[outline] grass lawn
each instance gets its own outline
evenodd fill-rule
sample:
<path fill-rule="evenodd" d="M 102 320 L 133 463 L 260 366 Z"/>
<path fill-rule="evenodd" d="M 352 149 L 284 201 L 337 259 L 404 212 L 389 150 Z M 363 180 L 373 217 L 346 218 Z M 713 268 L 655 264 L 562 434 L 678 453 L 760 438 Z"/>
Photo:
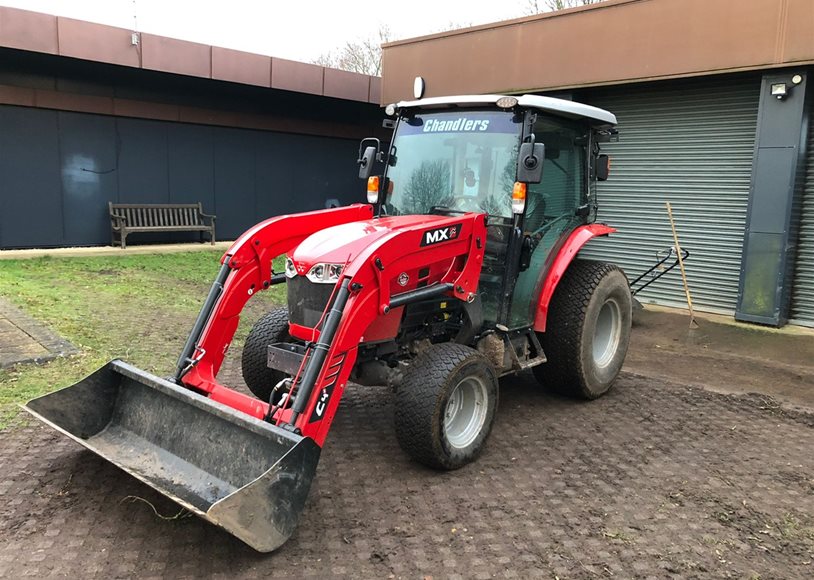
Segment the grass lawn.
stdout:
<path fill-rule="evenodd" d="M 170 374 L 189 331 L 219 267 L 220 251 L 202 251 L 178 254 L 121 256 L 82 258 L 47 258 L 0 261 L 0 295 L 45 324 L 80 349 L 80 354 L 39 365 L 25 364 L 0 371 L 0 431 L 22 421 L 17 404 L 60 387 L 72 384 L 114 358 L 120 358 L 150 372 L 160 375 Z M 284 287 L 278 287 L 255 295 L 249 303 L 229 355 L 239 354 L 252 323 L 271 307 L 285 301 Z M 274 264 L 278 272 L 283 264 Z"/>

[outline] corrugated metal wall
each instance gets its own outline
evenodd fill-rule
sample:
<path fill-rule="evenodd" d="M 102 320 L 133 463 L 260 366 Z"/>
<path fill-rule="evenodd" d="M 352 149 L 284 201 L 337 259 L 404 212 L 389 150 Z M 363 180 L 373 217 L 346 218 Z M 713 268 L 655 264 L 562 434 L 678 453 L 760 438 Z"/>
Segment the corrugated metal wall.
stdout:
<path fill-rule="evenodd" d="M 324 208 L 327 200 L 337 199 L 341 204 L 364 201 L 363 184 L 358 180 L 356 163 L 358 143 L 355 139 L 338 139 L 200 125 L 134 119 L 0 105 L 0 248 L 109 244 L 108 201 L 140 203 L 203 202 L 204 211 L 216 214 L 218 239 L 234 239 L 249 226 L 271 215 Z M 196 234 L 162 234 L 160 239 L 169 241 L 197 239 Z M 134 234 L 133 243 L 158 240 L 158 234 Z"/>
<path fill-rule="evenodd" d="M 742 247 L 749 192 L 760 88 L 760 76 L 733 76 L 604 89 L 581 95 L 578 99 L 614 112 L 619 119 L 620 142 L 602 145 L 612 160 L 610 179 L 598 185 L 599 220 L 620 229 L 608 238 L 591 241 L 583 252 L 584 256 L 619 263 L 631 279 L 655 263 L 657 251 L 674 245 L 664 202 L 671 202 L 681 244 L 692 253 L 687 263 L 687 273 L 694 304 L 701 310 L 733 313 L 736 307 Z M 678 305 L 686 303 L 677 269 L 637 296 L 644 302 Z"/>
<path fill-rule="evenodd" d="M 792 297 L 790 318 L 792 323 L 810 326 L 814 326 L 814 98 L 809 109 L 809 137 L 807 147 L 807 159 L 803 195 L 802 212 L 799 232 Z"/>

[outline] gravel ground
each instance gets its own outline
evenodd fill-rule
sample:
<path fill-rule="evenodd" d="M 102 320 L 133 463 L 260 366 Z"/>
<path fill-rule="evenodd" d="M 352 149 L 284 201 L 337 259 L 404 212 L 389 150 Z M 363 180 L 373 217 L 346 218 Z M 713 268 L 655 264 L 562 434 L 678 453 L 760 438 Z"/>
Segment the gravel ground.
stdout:
<path fill-rule="evenodd" d="M 299 529 L 285 546 L 273 554 L 260 555 L 210 524 L 181 513 L 172 502 L 48 428 L 36 425 L 0 433 L 0 578 L 67 576 L 71 578 L 166 577 L 232 577 L 489 578 L 493 577 L 594 578 L 814 578 L 814 415 L 786 410 L 768 396 L 723 394 L 626 373 L 607 397 L 590 403 L 575 402 L 542 392 L 528 375 L 503 382 L 497 423 L 481 460 L 453 473 L 436 473 L 412 462 L 399 450 L 392 428 L 392 397 L 386 389 L 350 385 L 325 449 Z M 238 384 L 234 363 L 226 368 L 225 383 Z"/>

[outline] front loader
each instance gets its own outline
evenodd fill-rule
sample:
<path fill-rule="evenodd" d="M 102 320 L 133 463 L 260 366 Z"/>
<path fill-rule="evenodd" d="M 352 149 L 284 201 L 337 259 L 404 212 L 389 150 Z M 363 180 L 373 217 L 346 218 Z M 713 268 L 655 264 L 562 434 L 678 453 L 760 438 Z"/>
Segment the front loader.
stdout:
<path fill-rule="evenodd" d="M 393 140 L 385 151 L 375 139 L 363 141 L 359 156 L 360 176 L 368 180 L 367 203 L 271 218 L 246 231 L 229 249 L 170 378 L 159 378 L 116 359 L 78 383 L 28 402 L 26 410 L 200 516 L 220 526 L 261 552 L 275 550 L 293 533 L 303 509 L 323 445 L 348 382 L 391 386 L 395 391 L 395 431 L 400 444 L 413 459 L 436 469 L 457 469 L 476 459 L 485 445 L 497 411 L 499 378 L 530 369 L 544 386 L 592 400 L 611 389 L 625 357 L 630 334 L 631 298 L 626 276 L 613 265 L 574 258 L 587 241 L 615 230 L 592 222 L 596 207 L 591 182 L 607 178 L 607 157 L 599 154 L 599 144 L 611 134 L 617 119 L 607 111 L 572 102 L 536 96 L 507 97 L 486 95 L 427 99 L 388 106 L 387 114 L 396 118 Z M 286 284 L 288 305 L 265 314 L 251 330 L 242 354 L 242 372 L 252 396 L 221 385 L 216 378 L 248 299 L 275 284 Z M 285 254 L 285 271 L 273 272 L 271 260 Z"/>

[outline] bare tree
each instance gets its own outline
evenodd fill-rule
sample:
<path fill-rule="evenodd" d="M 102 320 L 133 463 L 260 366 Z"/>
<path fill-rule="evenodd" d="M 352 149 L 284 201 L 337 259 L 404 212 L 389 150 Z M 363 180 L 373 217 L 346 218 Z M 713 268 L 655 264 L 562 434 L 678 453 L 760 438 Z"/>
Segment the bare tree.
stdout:
<path fill-rule="evenodd" d="M 525 14 L 530 15 L 538 14 L 543 12 L 556 11 L 581 6 L 599 3 L 604 0 L 526 0 L 526 5 L 524 9 Z"/>
<path fill-rule="evenodd" d="M 441 160 L 434 161 L 423 161 L 420 166 L 411 173 L 404 190 L 406 205 L 406 213 L 418 214 L 427 213 L 433 205 L 444 205 L 449 203 L 451 171 L 448 162 Z"/>
<path fill-rule="evenodd" d="M 341 48 L 330 51 L 321 55 L 311 63 L 327 67 L 376 76 L 380 76 L 382 71 L 382 52 L 381 45 L 394 39 L 388 26 L 383 24 L 375 35 L 357 41 L 347 42 Z M 448 31 L 471 26 L 471 23 L 458 23 L 450 21 L 445 25 L 429 33 Z"/>
<path fill-rule="evenodd" d="M 381 44 L 391 41 L 391 33 L 389 27 L 382 25 L 376 35 L 356 41 L 346 42 L 344 46 L 339 49 L 325 53 L 313 61 L 314 64 L 364 74 L 376 76 L 381 76 L 381 63 L 382 57 Z"/>

